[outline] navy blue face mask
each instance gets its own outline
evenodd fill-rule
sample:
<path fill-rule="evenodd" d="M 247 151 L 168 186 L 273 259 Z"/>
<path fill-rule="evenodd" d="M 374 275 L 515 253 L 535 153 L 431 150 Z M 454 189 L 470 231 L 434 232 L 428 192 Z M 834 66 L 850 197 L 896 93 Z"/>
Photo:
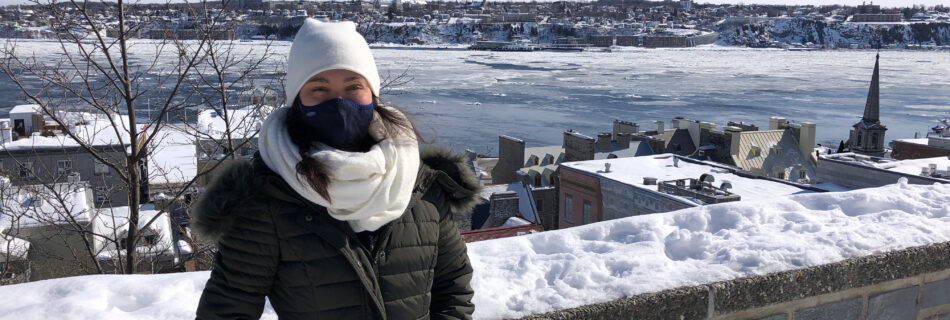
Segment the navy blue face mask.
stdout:
<path fill-rule="evenodd" d="M 374 102 L 364 105 L 342 98 L 334 98 L 320 103 L 315 106 L 308 106 L 301 103 L 303 120 L 314 132 L 318 140 L 334 148 L 344 150 L 356 150 L 366 138 L 369 126 L 373 117 Z"/>

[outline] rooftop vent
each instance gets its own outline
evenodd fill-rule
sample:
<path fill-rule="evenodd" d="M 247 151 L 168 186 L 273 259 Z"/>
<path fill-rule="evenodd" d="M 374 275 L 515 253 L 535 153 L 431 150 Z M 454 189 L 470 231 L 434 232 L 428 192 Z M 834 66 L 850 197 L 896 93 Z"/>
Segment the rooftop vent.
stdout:
<path fill-rule="evenodd" d="M 657 178 L 651 177 L 644 177 L 643 180 L 643 184 L 646 185 L 656 185 L 657 183 Z"/>
<path fill-rule="evenodd" d="M 605 171 L 603 172 L 607 173 L 611 172 L 610 170 L 611 164 L 609 163 L 605 163 Z"/>
<path fill-rule="evenodd" d="M 724 190 L 728 190 L 733 188 L 732 182 L 728 180 L 724 180 L 721 184 L 720 189 Z"/>

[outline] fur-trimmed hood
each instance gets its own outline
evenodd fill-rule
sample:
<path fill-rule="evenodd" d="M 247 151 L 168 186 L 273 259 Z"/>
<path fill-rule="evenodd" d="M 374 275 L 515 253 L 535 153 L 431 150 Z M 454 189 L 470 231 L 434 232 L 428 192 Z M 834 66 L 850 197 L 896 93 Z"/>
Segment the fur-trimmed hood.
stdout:
<path fill-rule="evenodd" d="M 223 164 L 221 168 L 216 169 L 216 176 L 200 196 L 191 211 L 191 228 L 203 238 L 215 241 L 225 232 L 231 228 L 234 216 L 230 215 L 233 209 L 244 205 L 245 201 L 264 200 L 260 197 L 294 203 L 300 203 L 306 201 L 298 195 L 275 173 L 264 164 L 258 154 L 252 161 L 238 160 Z M 416 190 L 427 190 L 436 183 L 440 186 L 452 215 L 469 213 L 480 202 L 479 193 L 481 188 L 475 175 L 469 165 L 465 155 L 456 153 L 446 146 L 427 146 L 420 149 L 421 164 L 416 185 Z"/>

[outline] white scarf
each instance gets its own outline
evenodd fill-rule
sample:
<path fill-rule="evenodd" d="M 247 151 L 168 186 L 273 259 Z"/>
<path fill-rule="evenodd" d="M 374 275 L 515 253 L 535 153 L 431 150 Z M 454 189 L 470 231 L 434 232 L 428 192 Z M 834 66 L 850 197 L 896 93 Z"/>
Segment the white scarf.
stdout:
<path fill-rule="evenodd" d="M 391 221 L 398 219 L 408 207 L 416 180 L 420 161 L 417 140 L 410 132 L 392 137 L 387 134 L 379 114 L 375 112 L 368 133 L 378 141 L 368 152 L 347 152 L 317 142 L 311 150 L 310 156 L 327 166 L 330 181 L 327 187 L 332 204 L 313 190 L 305 177 L 297 173 L 296 166 L 302 159 L 298 148 L 291 140 L 284 121 L 289 109 L 284 107 L 276 110 L 265 120 L 261 128 L 259 146 L 262 158 L 269 168 L 277 173 L 299 194 L 313 203 L 326 207 L 331 217 L 348 222 L 354 231 L 374 231 Z M 398 110 L 389 109 L 404 117 Z"/>

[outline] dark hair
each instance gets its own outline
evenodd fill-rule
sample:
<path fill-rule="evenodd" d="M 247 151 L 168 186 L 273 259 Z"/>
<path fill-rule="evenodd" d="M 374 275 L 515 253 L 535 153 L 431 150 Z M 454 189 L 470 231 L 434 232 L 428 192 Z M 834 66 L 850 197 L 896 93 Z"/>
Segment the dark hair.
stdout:
<path fill-rule="evenodd" d="M 327 186 L 330 182 L 328 173 L 329 169 L 326 165 L 310 156 L 310 148 L 313 142 L 318 142 L 319 140 L 303 121 L 300 99 L 296 98 L 288 112 L 285 121 L 290 139 L 297 147 L 302 159 L 296 166 L 296 172 L 303 176 L 314 190 L 327 201 L 331 201 Z M 384 106 L 375 95 L 373 99 L 375 113 L 379 115 L 385 128 L 385 133 L 389 136 L 408 134 L 414 135 L 419 142 L 428 143 L 415 128 L 407 116 L 401 115 L 391 106 Z M 354 152 L 364 152 L 370 149 L 377 141 L 368 134 L 362 145 L 342 150 Z"/>

